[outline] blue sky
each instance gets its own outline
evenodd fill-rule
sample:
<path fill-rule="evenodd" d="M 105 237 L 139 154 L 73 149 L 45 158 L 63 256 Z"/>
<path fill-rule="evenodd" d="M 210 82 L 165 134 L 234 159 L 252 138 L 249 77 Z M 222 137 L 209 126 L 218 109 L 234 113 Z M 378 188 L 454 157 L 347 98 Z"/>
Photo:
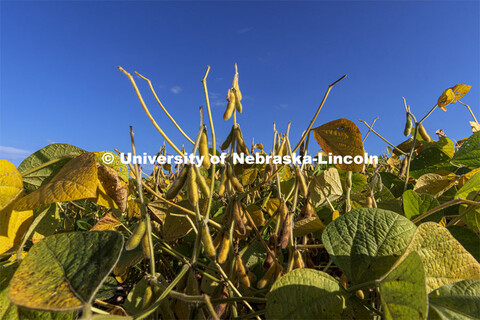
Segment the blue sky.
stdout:
<path fill-rule="evenodd" d="M 29 2 L 0 1 L 0 19 L 0 156 L 17 164 L 27 155 L 52 142 L 68 143 L 92 151 L 119 149 L 130 152 L 129 125 L 134 126 L 138 152 L 156 153 L 164 141 L 146 117 L 127 78 L 117 70 L 118 64 L 131 72 L 135 70 L 151 79 L 162 102 L 191 137 L 198 131 L 198 105 L 205 105 L 201 80 L 208 64 L 212 67 L 208 80 L 218 141 L 222 142 L 231 128 L 231 120 L 226 123 L 221 119 L 226 105 L 225 97 L 233 76 L 233 63 L 238 62 L 244 109 L 239 119 L 245 138 L 271 146 L 273 121 L 282 132 L 292 120 L 291 140 L 296 142 L 312 117 L 329 84 L 344 74 L 349 76 L 334 88 L 318 118 L 315 126 L 340 118 L 348 118 L 356 122 L 363 134 L 368 130 L 358 119 L 370 122 L 379 115 L 375 128 L 393 143 L 402 143 L 405 117 L 402 96 L 406 98 L 416 116 L 421 117 L 432 107 L 443 90 L 458 83 L 472 84 L 472 91 L 463 100 L 479 115 L 480 45 L 479 2 L 443 1 L 363 2 L 217 2 L 51 1 Z M 441 127 L 450 138 L 460 139 L 471 134 L 469 113 L 461 104 L 449 106 L 447 113 L 437 110 L 424 124 L 432 136 Z M 163 114 L 151 95 L 145 82 L 137 77 L 142 93 L 159 124 L 179 146 L 187 142 Z M 367 152 L 377 154 L 385 150 L 385 143 L 372 134 L 365 143 Z"/>

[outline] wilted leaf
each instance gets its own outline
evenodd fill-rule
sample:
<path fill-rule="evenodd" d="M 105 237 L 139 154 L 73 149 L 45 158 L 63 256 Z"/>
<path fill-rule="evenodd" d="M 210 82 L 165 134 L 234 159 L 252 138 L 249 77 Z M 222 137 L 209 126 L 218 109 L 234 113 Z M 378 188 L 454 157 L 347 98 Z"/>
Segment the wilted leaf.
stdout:
<path fill-rule="evenodd" d="M 412 220 L 419 216 L 436 207 L 440 205 L 438 200 L 427 194 L 420 196 L 415 191 L 411 190 L 407 190 L 402 196 L 404 213 L 406 217 L 410 220 Z M 425 218 L 420 221 L 421 222 L 431 221 L 438 222 L 442 219 L 443 215 L 443 210 L 439 210 L 439 211 Z"/>
<path fill-rule="evenodd" d="M 48 237 L 33 246 L 14 274 L 9 286 L 9 298 L 16 305 L 34 309 L 64 311 L 78 309 L 93 299 L 95 293 L 112 270 L 118 259 L 123 246 L 123 236 L 119 233 L 112 231 L 97 231 L 93 232 L 79 232 L 58 234 Z"/>
<path fill-rule="evenodd" d="M 84 150 L 68 144 L 54 143 L 56 144 L 51 144 L 35 152 L 25 159 L 22 162 L 18 167 L 19 172 L 22 174 L 25 188 L 29 190 L 35 190 L 44 184 L 46 184 L 67 162 L 85 152 Z"/>
<path fill-rule="evenodd" d="M 333 154 L 334 155 L 349 156 L 354 157 L 358 155 L 364 158 L 364 149 L 360 131 L 354 122 L 350 120 L 342 118 L 342 119 L 335 120 L 313 129 L 314 137 L 324 152 Z M 337 168 L 348 171 L 362 171 L 365 164 L 356 164 L 352 162 L 352 164 L 337 164 Z"/>
<path fill-rule="evenodd" d="M 478 168 L 473 170 L 472 170 L 467 173 L 463 174 L 460 178 L 458 184 L 458 188 L 462 188 L 465 183 L 475 174 L 478 172 L 480 172 L 480 168 Z"/>
<path fill-rule="evenodd" d="M 168 242 L 173 241 L 186 235 L 192 230 L 192 225 L 189 221 L 184 212 L 174 207 L 170 207 L 167 212 L 164 222 L 163 229 L 163 234 L 164 240 Z M 193 209 L 188 200 L 183 200 L 177 204 L 188 209 L 193 210 Z"/>
<path fill-rule="evenodd" d="M 480 281 L 476 280 L 464 280 L 459 282 L 445 285 L 437 289 L 429 294 L 429 319 L 436 320 L 436 319 L 449 320 L 455 319 L 458 320 L 477 319 L 480 314 Z"/>
<path fill-rule="evenodd" d="M 159 222 L 164 223 L 165 218 L 169 207 L 171 206 L 165 202 L 160 200 L 155 200 L 157 201 L 152 201 L 148 203 L 147 207 L 153 212 Z M 128 201 L 128 211 L 129 217 L 133 217 L 134 216 L 139 218 L 141 215 L 141 209 L 140 205 L 136 200 L 132 199 Z"/>
<path fill-rule="evenodd" d="M 452 103 L 454 103 L 458 101 L 470 91 L 471 87 L 470 85 L 462 84 L 458 84 L 451 88 L 455 96 L 455 98 Z"/>
<path fill-rule="evenodd" d="M 441 110 L 446 111 L 446 105 L 453 103 L 453 102 L 455 99 L 455 94 L 452 89 L 453 88 L 447 88 L 438 99 L 437 104 Z"/>
<path fill-rule="evenodd" d="M 98 152 L 94 152 L 96 159 L 97 163 L 104 166 L 108 167 L 114 170 L 117 174 L 124 182 L 128 182 L 128 177 L 129 175 L 127 165 L 121 162 L 120 157 L 117 155 L 108 151 L 100 151 Z M 107 157 L 108 160 L 112 160 L 110 161 L 105 162 L 104 157 Z M 105 156 L 105 154 L 108 154 L 108 156 Z"/>
<path fill-rule="evenodd" d="M 475 132 L 468 138 L 466 142 L 464 142 L 460 148 L 456 153 L 452 159 L 452 163 L 459 165 L 463 165 L 469 168 L 473 169 L 480 168 L 480 132 Z"/>
<path fill-rule="evenodd" d="M 329 275 L 323 272 L 311 269 L 295 269 L 282 277 L 274 283 L 268 296 L 266 307 L 266 319 L 340 319 L 345 303 L 345 293 L 339 282 Z"/>
<path fill-rule="evenodd" d="M 23 188 L 22 176 L 13 164 L 6 160 L 0 159 L 0 211 L 4 208 L 13 200 L 19 195 Z"/>
<path fill-rule="evenodd" d="M 344 271 L 350 281 L 355 284 L 377 279 L 388 271 L 394 264 L 407 247 L 415 231 L 415 226 L 412 222 L 396 213 L 380 209 L 368 209 L 364 208 L 350 211 L 328 224 L 322 235 L 324 245 L 334 263 Z"/>
<path fill-rule="evenodd" d="M 427 194 L 437 198 L 447 190 L 454 186 L 458 182 L 458 178 L 455 174 L 451 173 L 446 176 L 434 173 L 428 173 L 419 177 L 415 186 L 413 190 L 420 194 Z"/>
<path fill-rule="evenodd" d="M 112 230 L 116 230 L 119 225 L 120 227 L 121 223 L 118 219 L 113 212 L 109 212 L 103 216 L 93 227 L 90 231 L 97 231 Z"/>
<path fill-rule="evenodd" d="M 394 266 L 393 270 L 388 273 L 380 282 L 380 295 L 386 320 L 397 319 L 427 319 L 428 302 L 425 279 L 425 273 L 423 269 L 422 261 L 416 252 L 412 252 L 398 265 Z"/>
<path fill-rule="evenodd" d="M 97 164 L 98 177 L 107 195 L 114 200 L 120 210 L 123 212 L 126 210 L 126 204 L 128 193 L 126 182 L 120 178 L 116 170 L 115 170 L 110 167 L 102 165 L 98 163 Z"/>
<path fill-rule="evenodd" d="M 319 231 L 323 231 L 325 227 L 321 220 L 319 219 L 317 215 L 312 216 L 312 217 L 304 219 L 297 221 L 294 224 L 293 235 L 295 237 L 301 237 L 306 235 L 312 233 Z"/>
<path fill-rule="evenodd" d="M 455 282 L 466 279 L 480 279 L 480 265 L 471 254 L 467 252 L 455 238 L 450 233 L 447 229 L 433 222 L 426 222 L 419 226 L 407 250 L 409 252 L 416 251 L 422 260 L 426 274 L 427 288 L 428 293 L 446 284 Z"/>
<path fill-rule="evenodd" d="M 17 201 L 15 205 L 15 210 L 25 210 L 34 209 L 54 202 L 71 201 L 81 199 L 97 197 L 97 170 L 94 155 L 91 153 L 85 153 L 69 161 L 58 173 L 52 180 L 35 191 Z"/>
<path fill-rule="evenodd" d="M 474 133 L 476 132 L 480 132 L 480 124 L 476 122 L 471 121 L 469 122 L 472 128 L 472 132 Z"/>
<path fill-rule="evenodd" d="M 342 196 L 343 192 L 342 185 L 339 174 L 337 169 L 332 167 L 322 172 L 318 176 L 314 176 L 309 185 L 309 189 L 312 205 L 316 208 L 327 204 L 327 199 L 331 202 L 336 200 Z"/>

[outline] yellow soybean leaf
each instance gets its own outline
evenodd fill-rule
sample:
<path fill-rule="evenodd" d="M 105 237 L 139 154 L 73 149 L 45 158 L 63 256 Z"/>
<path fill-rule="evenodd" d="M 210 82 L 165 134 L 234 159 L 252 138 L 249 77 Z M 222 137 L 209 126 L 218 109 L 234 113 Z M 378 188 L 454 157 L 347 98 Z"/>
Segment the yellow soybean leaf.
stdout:
<path fill-rule="evenodd" d="M 364 157 L 364 150 L 360 131 L 353 121 L 343 118 L 341 119 L 335 120 L 313 129 L 314 137 L 324 152 L 342 156 L 351 156 L 352 158 L 358 155 Z M 356 164 L 352 162 L 351 164 L 337 164 L 336 167 L 343 170 L 352 171 L 362 171 L 364 164 Z"/>
<path fill-rule="evenodd" d="M 446 111 L 446 105 L 453 103 L 455 99 L 455 94 L 452 88 L 447 88 L 438 99 L 437 104 L 441 110 Z"/>
<path fill-rule="evenodd" d="M 24 234 L 27 230 L 33 220 L 33 210 L 19 211 L 13 210 L 14 202 L 7 206 L 7 207 L 0 211 L 0 254 L 1 254 L 9 250 L 16 245 L 20 243 Z"/>
<path fill-rule="evenodd" d="M 458 84 L 451 88 L 454 93 L 455 97 L 454 101 L 451 103 L 455 103 L 456 102 L 464 96 L 470 91 L 471 87 L 470 85 L 460 84 Z"/>
<path fill-rule="evenodd" d="M 458 183 L 458 178 L 455 174 L 451 173 L 445 176 L 440 174 L 434 173 L 428 173 L 419 177 L 415 186 L 413 190 L 420 194 L 428 194 L 436 198 L 438 197 L 453 186 Z"/>
<path fill-rule="evenodd" d="M 97 195 L 97 171 L 94 153 L 84 153 L 68 162 L 58 173 L 52 180 L 35 191 L 17 201 L 14 209 L 18 211 L 30 210 L 52 203 L 57 202 L 70 201 L 88 198 L 95 198 Z"/>
<path fill-rule="evenodd" d="M 466 279 L 475 279 L 480 280 L 480 265 L 475 259 L 451 234 L 447 229 L 434 222 L 427 222 L 420 225 L 417 229 L 406 251 L 405 255 L 413 251 L 417 252 L 422 260 L 425 271 L 427 290 L 428 293 L 444 285 L 460 281 Z"/>
<path fill-rule="evenodd" d="M 1 159 L 0 162 L 0 211 L 4 208 L 22 191 L 23 187 L 22 176 L 13 164 L 6 160 Z"/>

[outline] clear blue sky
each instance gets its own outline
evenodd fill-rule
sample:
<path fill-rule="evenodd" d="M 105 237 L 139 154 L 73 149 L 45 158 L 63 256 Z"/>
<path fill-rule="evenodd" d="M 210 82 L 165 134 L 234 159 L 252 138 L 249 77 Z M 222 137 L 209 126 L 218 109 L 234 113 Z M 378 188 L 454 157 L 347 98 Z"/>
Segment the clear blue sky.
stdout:
<path fill-rule="evenodd" d="M 357 119 L 369 121 L 379 115 L 375 128 L 394 143 L 403 142 L 404 112 L 402 96 L 406 97 L 414 113 L 421 117 L 433 106 L 443 90 L 460 82 L 472 85 L 472 90 L 463 100 L 480 116 L 479 82 L 480 70 L 479 2 L 441 1 L 365 2 L 217 2 L 51 1 L 29 2 L 1 1 L 1 57 L 0 157 L 18 164 L 28 154 L 52 142 L 69 143 L 90 151 L 121 149 L 130 152 L 129 125 L 134 125 L 138 152 L 155 153 L 164 142 L 144 113 L 127 78 L 116 69 L 119 64 L 132 73 L 134 69 L 151 79 L 163 103 L 190 136 L 194 136 L 198 129 L 198 105 L 205 105 L 201 81 L 207 65 L 212 67 L 208 80 L 218 140 L 221 144 L 232 124 L 222 120 L 226 92 L 231 85 L 234 61 L 239 64 L 240 84 L 244 97 L 244 112 L 239 118 L 246 140 L 260 142 L 270 147 L 272 139 L 272 122 L 283 132 L 288 122 L 292 120 L 291 139 L 297 141 L 313 115 L 328 85 L 345 73 L 349 76 L 334 88 L 314 126 L 345 117 L 356 122 L 363 134 L 368 130 Z M 465 107 L 457 104 L 449 107 L 447 113 L 437 110 L 424 124 L 431 134 L 441 127 L 449 137 L 458 139 L 471 135 L 470 116 Z M 144 81 L 136 79 L 151 110 L 160 125 L 179 146 L 186 142 L 157 106 Z M 385 143 L 372 134 L 364 145 L 369 153 L 380 153 L 385 150 Z"/>

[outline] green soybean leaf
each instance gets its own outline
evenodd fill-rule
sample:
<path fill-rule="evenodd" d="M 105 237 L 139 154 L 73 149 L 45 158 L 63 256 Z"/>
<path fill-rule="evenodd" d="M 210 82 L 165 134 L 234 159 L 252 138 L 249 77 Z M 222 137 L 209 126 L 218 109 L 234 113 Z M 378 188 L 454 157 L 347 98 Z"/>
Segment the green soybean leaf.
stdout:
<path fill-rule="evenodd" d="M 404 181 L 399 178 L 395 174 L 388 172 L 382 172 L 380 173 L 381 179 L 381 181 L 386 188 L 388 188 L 395 198 L 399 197 L 402 195 L 404 187 Z"/>
<path fill-rule="evenodd" d="M 462 247 L 462 246 L 450 233 L 447 229 L 436 223 L 431 222 L 427 222 L 422 224 L 418 227 L 412 240 L 407 250 L 409 252 L 416 251 L 422 260 L 426 274 L 427 292 L 430 292 L 444 285 L 466 279 L 475 279 L 480 280 L 480 265 L 470 253 Z"/>
<path fill-rule="evenodd" d="M 345 293 L 339 282 L 329 275 L 323 272 L 311 269 L 295 269 L 282 277 L 274 283 L 267 299 L 266 310 L 266 319 L 339 319 L 345 306 Z"/>
<path fill-rule="evenodd" d="M 449 320 L 457 320 L 478 319 L 480 312 L 480 281 L 476 280 L 464 280 L 459 282 L 445 285 L 430 293 L 429 296 L 429 319 L 436 320 L 436 319 Z"/>
<path fill-rule="evenodd" d="M 354 284 L 374 280 L 385 274 L 390 269 L 405 250 L 415 232 L 416 226 L 406 218 L 394 212 L 380 209 L 368 208 L 363 208 L 350 211 L 330 223 L 325 229 L 322 235 L 324 245 L 334 263 L 344 271 L 350 281 Z"/>
<path fill-rule="evenodd" d="M 453 225 L 446 228 L 452 235 L 479 263 L 480 261 L 480 237 L 476 233 L 469 229 L 465 227 L 457 226 Z"/>
<path fill-rule="evenodd" d="M 456 153 L 452 159 L 452 163 L 459 165 L 463 165 L 472 169 L 479 168 L 480 166 L 480 132 L 476 132 L 468 138 L 466 142 L 464 142 L 460 148 Z"/>
<path fill-rule="evenodd" d="M 453 157 L 455 148 L 454 149 L 454 144 L 452 140 L 448 138 L 444 137 L 442 138 L 441 138 L 435 143 L 435 147 L 438 148 L 446 154 L 451 157 Z"/>
<path fill-rule="evenodd" d="M 123 237 L 120 233 L 113 231 L 94 231 L 57 234 L 46 238 L 42 241 L 35 244 L 31 249 L 16 271 L 9 285 L 9 298 L 16 305 L 34 309 L 54 311 L 63 311 L 80 309 L 85 304 L 90 302 L 95 294 L 115 265 L 120 255 L 124 242 Z"/>
<path fill-rule="evenodd" d="M 25 159 L 18 167 L 19 172 L 22 174 L 25 188 L 29 190 L 35 190 L 46 183 L 70 160 L 85 152 L 84 150 L 68 144 L 55 143 L 57 144 L 51 144 L 35 152 Z"/>
<path fill-rule="evenodd" d="M 476 172 L 457 192 L 454 198 L 461 198 L 465 199 L 474 200 L 478 191 L 480 190 L 480 172 Z M 472 230 L 476 232 L 480 232 L 480 207 L 476 206 L 462 217 L 462 219 Z M 459 211 L 460 215 L 464 212 L 467 206 L 465 205 L 461 205 Z"/>
<path fill-rule="evenodd" d="M 417 179 L 424 174 L 433 172 L 437 170 L 442 169 L 449 170 L 447 169 L 455 168 L 449 162 L 451 158 L 444 152 L 437 148 L 429 148 L 424 150 L 416 157 L 411 161 L 410 168 L 410 176 Z"/>
<path fill-rule="evenodd" d="M 427 194 L 419 195 L 413 190 L 407 190 L 402 196 L 404 212 L 406 217 L 410 220 L 412 220 L 419 216 L 436 207 L 440 205 L 437 199 L 432 196 Z M 438 222 L 442 219 L 443 215 L 443 210 L 440 210 L 429 216 L 425 218 L 420 221 L 421 222 L 431 221 Z"/>
<path fill-rule="evenodd" d="M 425 279 L 425 273 L 423 269 L 422 260 L 416 252 L 412 252 L 406 258 L 393 268 L 380 282 L 380 296 L 386 320 L 395 319 L 426 319 L 427 315 L 428 303 Z"/>

